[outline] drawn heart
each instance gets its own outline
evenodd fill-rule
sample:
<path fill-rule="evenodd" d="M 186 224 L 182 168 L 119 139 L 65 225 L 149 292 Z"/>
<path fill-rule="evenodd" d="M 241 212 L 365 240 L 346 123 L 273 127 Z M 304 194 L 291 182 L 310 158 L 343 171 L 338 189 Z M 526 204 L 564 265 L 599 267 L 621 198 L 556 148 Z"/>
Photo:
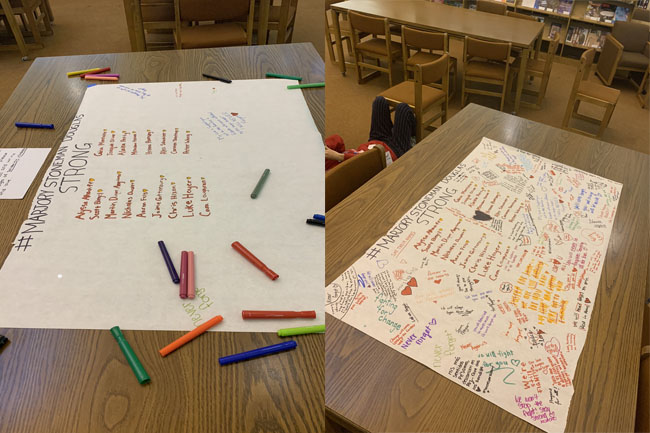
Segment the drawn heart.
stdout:
<path fill-rule="evenodd" d="M 561 264 L 561 262 L 555 259 L 552 260 L 554 264 L 559 265 Z"/>
<path fill-rule="evenodd" d="M 534 178 L 534 176 L 532 175 L 529 176 L 530 178 Z"/>
<path fill-rule="evenodd" d="M 407 296 L 412 294 L 412 290 L 410 286 L 406 286 L 401 292 L 402 295 Z"/>
<path fill-rule="evenodd" d="M 411 287 L 418 287 L 416 279 L 413 277 L 408 281 L 407 285 Z"/>
<path fill-rule="evenodd" d="M 540 330 L 537 331 L 538 336 L 539 335 L 544 334 L 546 333 L 544 331 L 540 329 Z"/>
<path fill-rule="evenodd" d="M 229 113 L 233 116 L 237 116 L 239 114 L 235 112 L 233 112 Z"/>
<path fill-rule="evenodd" d="M 588 298 L 586 298 L 584 302 L 587 303 L 591 303 L 590 299 Z"/>
<path fill-rule="evenodd" d="M 553 175 L 555 175 L 555 172 L 552 170 L 550 170 L 550 173 Z"/>
<path fill-rule="evenodd" d="M 481 221 L 488 221 L 492 219 L 492 217 L 485 213 L 479 210 L 475 210 L 475 214 L 473 217 L 473 219 Z"/>
<path fill-rule="evenodd" d="M 577 272 L 577 269 L 575 267 L 571 270 L 575 273 Z"/>
<path fill-rule="evenodd" d="M 516 359 L 511 359 L 511 364 L 516 367 L 520 365 L 521 361 Z"/>
<path fill-rule="evenodd" d="M 562 203 L 560 204 L 564 203 L 564 201 L 560 199 L 559 198 L 559 203 Z"/>
<path fill-rule="evenodd" d="M 434 280 L 434 283 L 439 284 L 440 284 L 442 280 L 440 279 L 436 279 L 438 280 Z"/>
<path fill-rule="evenodd" d="M 475 279 L 473 280 L 475 284 L 479 282 L 479 280 L 477 279 Z"/>
<path fill-rule="evenodd" d="M 379 269 L 383 269 L 388 263 L 388 260 L 384 259 L 380 260 L 376 260 L 378 261 L 376 262 Z"/>

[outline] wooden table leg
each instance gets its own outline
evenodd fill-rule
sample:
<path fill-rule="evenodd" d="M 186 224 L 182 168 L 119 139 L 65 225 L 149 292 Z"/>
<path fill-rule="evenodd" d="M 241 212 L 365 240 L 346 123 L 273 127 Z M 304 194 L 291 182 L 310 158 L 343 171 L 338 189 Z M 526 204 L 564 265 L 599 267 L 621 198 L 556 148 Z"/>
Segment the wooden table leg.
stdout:
<path fill-rule="evenodd" d="M 4 12 L 11 31 L 13 34 L 19 49 L 23 57 L 22 60 L 28 60 L 28 51 L 24 41 L 23 36 L 19 27 L 15 20 L 15 16 L 12 12 L 12 9 L 9 3 L 9 0 L 0 0 L 0 5 Z"/>
<path fill-rule="evenodd" d="M 333 16 L 333 24 L 334 28 L 335 40 L 336 49 L 338 57 L 339 67 L 341 74 L 345 76 L 346 72 L 345 59 L 343 50 L 339 20 L 339 12 L 332 8 Z"/>
<path fill-rule="evenodd" d="M 257 45 L 266 45 L 267 43 L 268 22 L 269 18 L 270 4 L 271 0 L 261 0 L 260 3 L 259 21 L 258 26 L 258 36 Z"/>
<path fill-rule="evenodd" d="M 543 39 L 541 31 L 537 38 L 534 56 L 535 59 L 538 59 L 541 49 Z"/>
<path fill-rule="evenodd" d="M 520 71 L 517 77 L 517 85 L 516 92 L 514 109 L 513 114 L 515 114 L 519 111 L 521 96 L 525 79 L 526 72 L 527 62 L 530 52 L 530 47 L 523 50 L 521 58 Z"/>

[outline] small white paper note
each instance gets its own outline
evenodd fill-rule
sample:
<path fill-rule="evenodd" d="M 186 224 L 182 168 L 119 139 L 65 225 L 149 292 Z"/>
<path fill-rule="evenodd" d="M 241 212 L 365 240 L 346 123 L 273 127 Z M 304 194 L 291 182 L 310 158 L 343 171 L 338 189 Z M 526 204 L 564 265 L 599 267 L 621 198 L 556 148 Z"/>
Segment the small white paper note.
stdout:
<path fill-rule="evenodd" d="M 47 156 L 50 150 L 49 148 L 9 148 L 7 149 L 0 149 L 0 199 L 22 199 Z"/>

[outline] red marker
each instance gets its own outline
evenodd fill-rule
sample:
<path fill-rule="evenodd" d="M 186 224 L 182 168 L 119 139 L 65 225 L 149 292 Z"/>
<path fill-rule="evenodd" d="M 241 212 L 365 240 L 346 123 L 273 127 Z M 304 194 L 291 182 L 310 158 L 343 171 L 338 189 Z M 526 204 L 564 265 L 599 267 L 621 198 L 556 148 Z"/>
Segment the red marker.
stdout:
<path fill-rule="evenodd" d="M 95 69 L 80 75 L 80 78 L 85 78 L 86 75 L 100 74 L 101 73 L 106 72 L 111 70 L 110 66 L 105 68 L 101 68 Z"/>
<path fill-rule="evenodd" d="M 251 263 L 267 275 L 270 279 L 275 280 L 280 276 L 270 269 L 261 261 L 256 257 L 242 245 L 236 241 L 231 244 L 234 249 L 247 259 Z"/>
<path fill-rule="evenodd" d="M 295 318 L 316 318 L 316 311 L 265 311 L 243 310 L 242 313 L 242 319 L 272 319 Z"/>
<path fill-rule="evenodd" d="M 181 256 L 180 279 L 180 298 L 185 299 L 188 297 L 188 251 L 182 251 Z"/>

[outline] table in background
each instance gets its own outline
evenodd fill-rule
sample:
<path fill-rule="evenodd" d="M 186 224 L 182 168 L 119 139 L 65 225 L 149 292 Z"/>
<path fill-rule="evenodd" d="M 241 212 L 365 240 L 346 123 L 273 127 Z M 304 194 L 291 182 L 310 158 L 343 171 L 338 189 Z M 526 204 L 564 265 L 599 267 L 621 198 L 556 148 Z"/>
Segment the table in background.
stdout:
<path fill-rule="evenodd" d="M 498 42 L 510 42 L 513 47 L 518 47 L 522 49 L 520 70 L 525 70 L 529 54 L 534 50 L 539 51 L 542 39 L 543 23 L 533 23 L 532 21 L 450 6 L 425 0 L 350 0 L 330 5 L 334 13 L 333 22 L 338 58 L 344 60 L 338 14 L 352 11 L 368 15 L 388 18 L 390 23 L 410 26 L 431 31 L 445 32 L 454 37 L 469 37 Z M 525 74 L 518 74 L 514 110 L 515 114 L 519 109 Z M 345 61 L 339 61 L 339 67 L 342 74 L 346 72 Z"/>
<path fill-rule="evenodd" d="M 623 183 L 623 187 L 585 343 L 574 378 L 575 391 L 568 415 L 567 431 L 634 431 L 644 295 L 648 278 L 650 159 L 647 155 L 476 105 L 470 104 L 406 154 L 327 213 L 326 260 L 326 284 L 330 283 L 351 265 L 425 194 L 450 172 L 486 137 L 571 166 Z M 326 411 L 328 419 L 343 425 L 353 431 L 539 431 L 537 428 L 393 349 L 328 314 L 326 341 Z M 349 224 L 360 220 L 364 224 Z"/>
<path fill-rule="evenodd" d="M 209 332 L 164 360 L 157 351 L 180 336 L 183 332 L 125 331 L 125 335 L 152 378 L 150 385 L 139 385 L 112 335 L 106 330 L 4 329 L 0 332 L 11 340 L 0 355 L 0 387 L 3 396 L 0 408 L 0 432 L 149 431 L 218 431 L 313 432 L 322 431 L 324 423 L 323 371 L 324 355 L 324 338 L 322 334 L 297 336 L 298 348 L 293 351 L 224 367 L 218 365 L 217 357 L 284 341 L 272 333 Z M 307 82 L 324 82 L 324 62 L 310 43 L 267 46 L 37 58 L 0 113 L 0 147 L 59 147 L 90 83 L 77 78 L 67 78 L 65 72 L 99 66 L 110 66 L 124 82 L 202 81 L 202 71 L 235 79 L 262 78 L 269 71 L 300 76 Z M 0 263 L 4 262 L 19 227 L 28 214 L 34 196 L 56 152 L 52 151 L 23 200 L 0 200 Z M 319 131 L 324 132 L 324 89 L 305 89 L 303 93 Z M 14 121 L 54 123 L 56 130 L 16 129 Z"/>

